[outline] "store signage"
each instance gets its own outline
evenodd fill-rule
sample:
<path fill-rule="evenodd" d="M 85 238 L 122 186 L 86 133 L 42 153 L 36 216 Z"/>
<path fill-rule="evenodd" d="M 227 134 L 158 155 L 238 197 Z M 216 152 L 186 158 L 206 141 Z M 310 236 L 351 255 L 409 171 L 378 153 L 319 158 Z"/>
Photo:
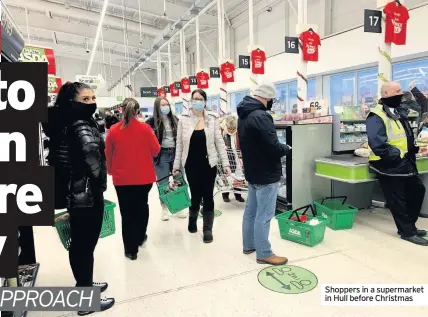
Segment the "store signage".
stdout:
<path fill-rule="evenodd" d="M 299 54 L 299 39 L 296 37 L 285 37 L 285 51 L 286 53 Z"/>
<path fill-rule="evenodd" d="M 365 9 L 364 14 L 364 32 L 373 33 L 382 33 L 382 12 L 377 10 L 375 10 Z"/>
<path fill-rule="evenodd" d="M 210 67 L 210 77 L 213 78 L 220 78 L 220 68 L 218 67 Z"/>
<path fill-rule="evenodd" d="M 163 86 L 163 89 L 165 93 L 170 93 L 170 87 L 168 86 Z"/>
<path fill-rule="evenodd" d="M 48 106 L 54 106 L 57 98 L 57 96 L 62 85 L 62 79 L 59 77 L 53 76 L 49 76 L 48 79 Z"/>
<path fill-rule="evenodd" d="M 141 97 L 148 97 L 152 98 L 154 97 L 158 97 L 158 91 L 157 87 L 141 87 L 140 89 Z"/>
<path fill-rule="evenodd" d="M 56 75 L 56 64 L 55 57 L 53 49 L 49 48 L 42 47 L 36 46 L 28 46 L 26 45 L 23 49 L 20 55 L 20 62 L 44 62 L 48 64 L 48 75 Z"/>
<path fill-rule="evenodd" d="M 19 58 L 25 43 L 21 33 L 20 33 L 18 28 L 13 21 L 11 16 L 2 1 L 1 4 L 1 23 L 2 29 L 1 36 L 2 40 L 1 45 L 1 50 L 3 57 L 4 57 L 11 62 L 18 62 Z"/>
<path fill-rule="evenodd" d="M 181 89 L 181 82 L 177 81 L 178 82 L 174 82 L 174 85 L 176 89 Z"/>
<path fill-rule="evenodd" d="M 250 69 L 251 67 L 250 60 L 250 56 L 240 55 L 239 56 L 239 68 Z"/>
<path fill-rule="evenodd" d="M 190 85 L 197 85 L 197 80 L 196 76 L 191 76 L 189 77 Z"/>
<path fill-rule="evenodd" d="M 305 102 L 304 108 L 309 109 L 310 109 L 312 113 L 317 113 L 321 115 L 322 116 L 327 116 L 328 114 L 328 105 L 327 100 L 312 100 L 314 101 L 309 101 Z"/>

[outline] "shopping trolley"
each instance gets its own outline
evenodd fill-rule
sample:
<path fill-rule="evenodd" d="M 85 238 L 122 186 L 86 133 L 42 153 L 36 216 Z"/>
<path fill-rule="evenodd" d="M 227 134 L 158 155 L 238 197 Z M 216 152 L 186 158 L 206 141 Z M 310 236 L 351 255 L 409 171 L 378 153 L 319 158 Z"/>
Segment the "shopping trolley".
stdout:
<path fill-rule="evenodd" d="M 214 195 L 215 196 L 219 193 L 244 193 L 248 191 L 248 183 L 245 179 L 244 170 L 242 159 L 242 155 L 240 150 L 228 149 L 227 154 L 229 161 L 231 171 L 231 175 L 226 175 L 223 166 L 221 162 L 217 165 L 217 175 L 215 185 L 216 189 Z"/>

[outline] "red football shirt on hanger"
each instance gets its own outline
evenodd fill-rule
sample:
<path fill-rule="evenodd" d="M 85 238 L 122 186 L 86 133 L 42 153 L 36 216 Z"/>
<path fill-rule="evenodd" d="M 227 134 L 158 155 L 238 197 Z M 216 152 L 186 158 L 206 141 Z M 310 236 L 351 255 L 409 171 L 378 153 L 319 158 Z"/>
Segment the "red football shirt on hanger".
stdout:
<path fill-rule="evenodd" d="M 303 58 L 306 62 L 307 61 L 317 62 L 319 58 L 318 55 L 318 46 L 322 45 L 321 44 L 321 41 L 319 36 L 317 33 L 309 31 L 304 31 L 306 32 L 301 33 L 299 38 L 301 42 L 302 46 L 303 54 Z"/>
<path fill-rule="evenodd" d="M 179 89 L 176 88 L 174 83 L 173 82 L 170 86 L 170 89 L 171 97 L 178 97 L 179 95 Z"/>
<path fill-rule="evenodd" d="M 387 4 L 383 10 L 386 16 L 385 43 L 393 43 L 397 45 L 406 45 L 407 22 L 410 18 L 409 16 L 408 9 L 403 5 L 397 3 L 394 1 Z"/>
<path fill-rule="evenodd" d="M 252 73 L 255 74 L 263 74 L 265 73 L 265 69 L 264 64 L 266 60 L 266 56 L 264 51 L 259 49 L 257 49 L 252 51 L 251 55 L 252 69 Z"/>
<path fill-rule="evenodd" d="M 197 80 L 197 87 L 200 89 L 208 89 L 209 87 L 209 80 L 210 78 L 208 73 L 204 72 L 200 72 L 196 74 Z"/>
<path fill-rule="evenodd" d="M 162 88 L 158 88 L 157 93 L 159 97 L 166 97 L 166 94 L 163 88 L 161 87 Z"/>
<path fill-rule="evenodd" d="M 235 67 L 233 63 L 227 62 L 225 63 L 223 63 L 220 67 L 220 72 L 222 83 L 227 83 L 234 82 L 234 75 Z"/>
<path fill-rule="evenodd" d="M 183 93 L 190 93 L 191 91 L 190 85 L 190 81 L 189 78 L 186 77 L 181 80 L 181 89 Z"/>

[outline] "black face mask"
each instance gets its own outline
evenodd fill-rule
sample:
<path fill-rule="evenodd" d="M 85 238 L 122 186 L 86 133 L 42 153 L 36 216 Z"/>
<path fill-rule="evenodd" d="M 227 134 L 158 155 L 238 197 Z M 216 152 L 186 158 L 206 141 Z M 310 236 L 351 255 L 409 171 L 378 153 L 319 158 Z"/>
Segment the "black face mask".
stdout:
<path fill-rule="evenodd" d="M 393 108 L 399 107 L 401 105 L 402 101 L 402 96 L 404 95 L 397 95 L 392 97 L 386 98 L 382 98 L 383 103 L 387 106 Z"/>
<path fill-rule="evenodd" d="M 97 107 L 96 103 L 90 104 L 83 103 L 81 102 L 73 101 L 71 105 L 72 114 L 77 117 L 83 119 L 88 119 L 92 117 L 96 111 Z"/>
<path fill-rule="evenodd" d="M 268 101 L 266 106 L 268 111 L 270 111 L 272 109 L 273 105 L 273 99 Z"/>

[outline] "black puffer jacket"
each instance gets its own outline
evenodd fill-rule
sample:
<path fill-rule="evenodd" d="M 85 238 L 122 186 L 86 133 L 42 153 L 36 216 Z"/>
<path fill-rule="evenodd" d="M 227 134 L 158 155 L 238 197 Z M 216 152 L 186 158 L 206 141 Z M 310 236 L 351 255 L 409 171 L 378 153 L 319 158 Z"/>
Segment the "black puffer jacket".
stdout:
<path fill-rule="evenodd" d="M 94 119 L 90 118 L 86 120 L 78 120 L 73 122 L 69 128 L 68 132 L 68 136 L 70 147 L 69 153 L 71 164 L 70 191 L 68 199 L 68 208 L 72 209 L 93 207 L 95 201 L 102 199 L 102 193 L 107 189 L 107 173 L 105 153 L 105 145 Z"/>

